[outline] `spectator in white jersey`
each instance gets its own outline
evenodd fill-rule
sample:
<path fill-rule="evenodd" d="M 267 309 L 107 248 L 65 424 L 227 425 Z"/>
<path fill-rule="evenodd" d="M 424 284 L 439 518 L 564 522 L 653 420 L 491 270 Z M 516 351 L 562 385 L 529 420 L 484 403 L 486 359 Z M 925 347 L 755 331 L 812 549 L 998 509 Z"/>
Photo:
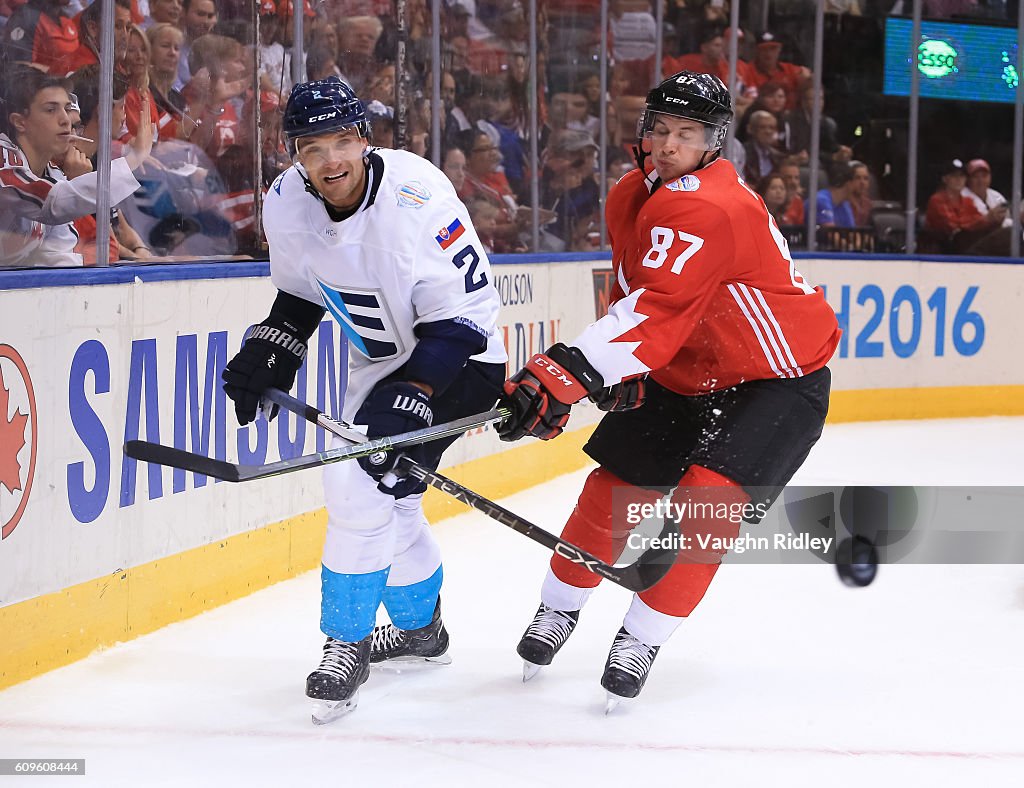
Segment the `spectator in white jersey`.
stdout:
<path fill-rule="evenodd" d="M 76 138 L 69 112 L 72 102 L 66 81 L 30 67 L 19 66 L 10 69 L 4 80 L 0 135 L 0 267 L 58 266 L 81 266 L 84 260 L 74 250 L 78 237 L 72 224 L 74 219 L 94 213 L 96 208 L 97 178 L 87 157 L 74 145 Z M 121 202 L 140 187 L 132 173 L 149 155 L 152 148 L 153 130 L 145 104 L 144 120 L 140 121 L 139 133 L 123 157 L 115 159 L 111 164 L 109 193 L 112 205 Z M 53 163 L 61 160 L 63 169 Z"/>

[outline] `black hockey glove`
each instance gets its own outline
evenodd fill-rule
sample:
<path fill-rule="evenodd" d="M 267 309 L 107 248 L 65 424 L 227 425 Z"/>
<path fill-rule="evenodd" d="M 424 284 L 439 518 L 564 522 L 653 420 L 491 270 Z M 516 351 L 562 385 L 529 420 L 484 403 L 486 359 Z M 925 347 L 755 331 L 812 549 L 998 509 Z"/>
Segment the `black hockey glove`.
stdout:
<path fill-rule="evenodd" d="M 544 354 L 537 354 L 517 373 L 504 384 L 504 393 L 498 406 L 508 408 L 513 412 L 495 428 L 503 441 L 516 441 L 530 434 L 545 441 L 560 435 L 568 419 L 571 406 L 586 396 L 599 393 L 605 388 L 602 377 L 578 348 L 556 343 Z"/>
<path fill-rule="evenodd" d="M 646 375 L 626 379 L 610 387 L 606 387 L 588 396 L 595 403 L 600 410 L 607 412 L 623 412 L 639 408 L 644 404 L 646 396 Z"/>
<path fill-rule="evenodd" d="M 356 424 L 365 424 L 367 436 L 373 438 L 395 435 L 431 426 L 433 421 L 431 398 L 424 390 L 409 382 L 394 382 L 384 384 L 371 392 L 358 411 L 354 419 Z M 418 463 L 425 452 L 424 446 L 411 446 L 399 451 L 380 452 L 356 459 L 363 470 L 375 480 L 381 482 L 384 475 L 395 468 L 399 458 L 403 453 Z M 414 493 L 423 483 L 406 477 L 390 488 L 380 483 L 377 488 L 382 492 L 401 498 Z"/>
<path fill-rule="evenodd" d="M 280 291 L 268 318 L 250 330 L 240 350 L 227 364 L 222 374 L 226 394 L 234 402 L 237 419 L 240 425 L 245 425 L 255 420 L 263 393 L 269 388 L 290 389 L 306 355 L 307 341 L 323 317 L 324 309 L 312 303 Z M 272 419 L 278 410 L 275 405 L 267 416 Z"/>

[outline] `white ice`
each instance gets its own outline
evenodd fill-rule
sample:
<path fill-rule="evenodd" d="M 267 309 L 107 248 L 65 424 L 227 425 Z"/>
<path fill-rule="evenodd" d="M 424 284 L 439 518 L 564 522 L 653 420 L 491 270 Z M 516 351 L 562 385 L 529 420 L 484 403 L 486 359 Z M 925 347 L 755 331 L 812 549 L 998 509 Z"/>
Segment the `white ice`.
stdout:
<path fill-rule="evenodd" d="M 1024 566 L 883 566 L 871 588 L 848 590 L 827 566 L 735 566 L 722 569 L 700 607 L 660 654 L 642 697 L 606 718 L 598 680 L 610 642 L 630 599 L 624 590 L 605 584 L 590 601 L 577 631 L 552 666 L 524 685 L 514 647 L 536 606 L 548 552 L 505 527 L 471 512 L 436 527 L 445 552 L 444 616 L 453 637 L 453 664 L 393 672 L 375 668 L 356 712 L 326 727 L 313 727 L 302 687 L 320 652 L 318 573 L 299 577 L 0 693 L 0 757 L 86 758 L 85 778 L 39 777 L 31 785 L 236 786 L 648 786 L 1012 786 L 1024 785 Z M 830 426 L 796 480 L 803 483 L 1024 484 L 1024 419 L 991 419 Z M 506 506 L 557 533 L 586 476 L 583 470 L 506 499 Z"/>

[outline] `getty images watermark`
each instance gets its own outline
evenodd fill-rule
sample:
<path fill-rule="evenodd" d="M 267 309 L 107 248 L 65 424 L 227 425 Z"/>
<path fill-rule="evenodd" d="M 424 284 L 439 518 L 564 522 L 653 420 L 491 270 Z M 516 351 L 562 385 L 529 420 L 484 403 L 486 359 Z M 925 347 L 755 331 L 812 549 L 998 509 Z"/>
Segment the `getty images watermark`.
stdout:
<path fill-rule="evenodd" d="M 873 544 L 880 563 L 1024 563 L 1024 488 L 968 487 L 894 487 L 872 486 L 758 488 L 746 490 L 750 501 L 738 500 L 735 490 L 719 488 L 695 488 L 658 498 L 656 493 L 623 486 L 612 493 L 615 546 L 623 548 L 616 563 L 629 564 L 650 549 L 660 550 L 666 560 L 700 563 L 831 563 L 848 561 L 851 543 Z"/>
<path fill-rule="evenodd" d="M 628 535 L 626 545 L 627 549 L 643 552 L 649 549 L 671 549 L 682 553 L 698 551 L 743 554 L 750 551 L 793 550 L 828 553 L 835 545 L 835 537 L 821 537 L 789 532 L 764 535 L 743 532 L 731 535 L 719 528 L 685 527 L 689 524 L 725 523 L 738 526 L 744 522 L 761 522 L 769 511 L 769 503 L 762 501 L 755 503 L 734 503 L 686 500 L 679 502 L 663 499 L 651 503 L 632 502 L 626 505 L 626 523 L 635 527 L 650 518 L 659 521 L 672 520 L 680 529 L 667 534 L 653 536 L 634 531 Z"/>

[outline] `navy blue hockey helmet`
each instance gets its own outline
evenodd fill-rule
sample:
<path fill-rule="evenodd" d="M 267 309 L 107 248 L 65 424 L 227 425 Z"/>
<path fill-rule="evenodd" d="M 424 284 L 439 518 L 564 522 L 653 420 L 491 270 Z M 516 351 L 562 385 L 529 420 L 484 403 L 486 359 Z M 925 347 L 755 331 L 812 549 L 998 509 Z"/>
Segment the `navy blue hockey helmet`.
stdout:
<path fill-rule="evenodd" d="M 286 104 L 283 120 L 283 129 L 289 154 L 295 157 L 295 139 L 354 127 L 362 138 L 370 139 L 370 125 L 365 106 L 349 85 L 335 75 L 325 79 L 301 83 L 294 86 Z"/>
<path fill-rule="evenodd" d="M 732 100 L 729 91 L 721 79 L 714 75 L 685 71 L 681 71 L 667 78 L 648 93 L 645 110 L 641 119 L 639 133 L 640 141 L 653 130 L 656 115 L 665 114 L 698 121 L 708 128 L 707 141 L 710 150 L 721 148 L 725 141 L 728 128 L 733 118 Z"/>

